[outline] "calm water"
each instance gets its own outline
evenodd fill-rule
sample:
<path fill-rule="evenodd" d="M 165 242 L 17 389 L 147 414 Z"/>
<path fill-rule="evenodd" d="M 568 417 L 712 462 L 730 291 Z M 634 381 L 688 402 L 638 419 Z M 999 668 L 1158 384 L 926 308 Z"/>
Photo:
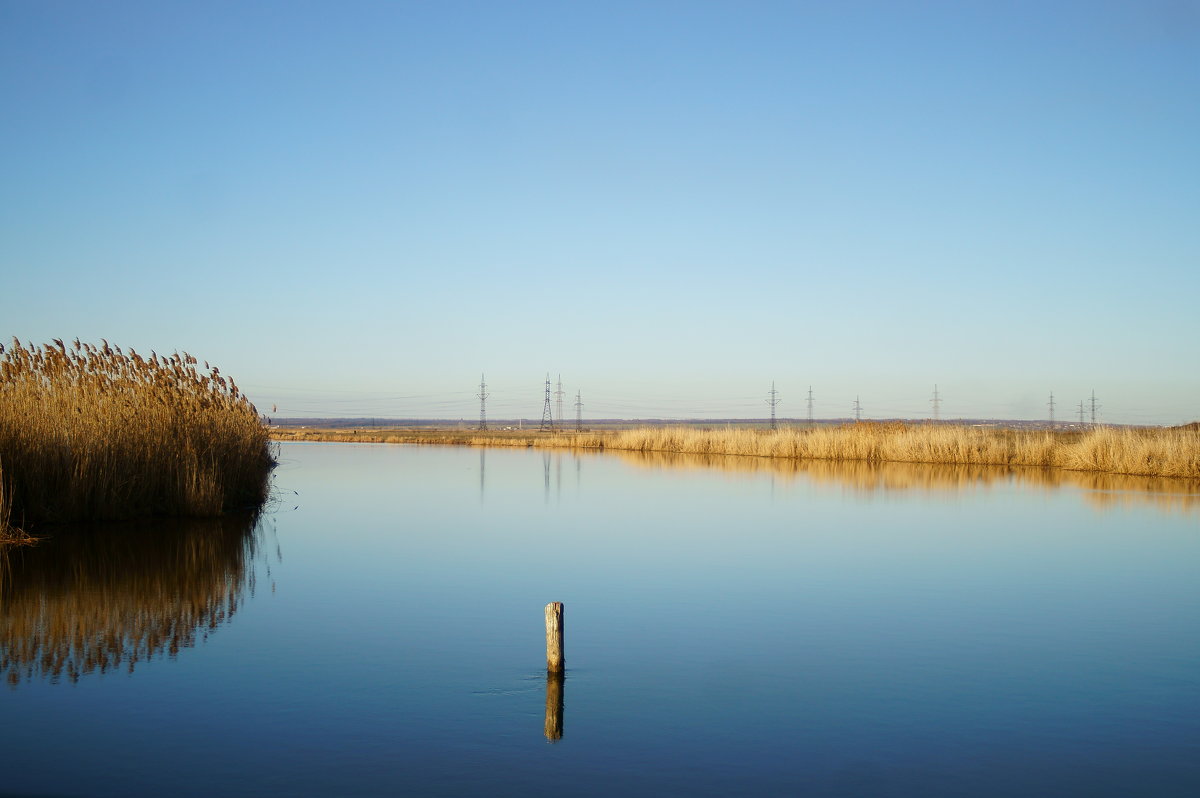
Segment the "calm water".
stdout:
<path fill-rule="evenodd" d="M 1185 488 L 1063 475 L 1051 479 L 983 470 L 857 466 L 772 470 L 765 463 L 428 447 L 287 444 L 276 479 L 280 503 L 260 520 L 110 530 L 100 539 L 67 534 L 11 557 L 4 574 L 0 653 L 10 688 L 2 690 L 4 795 L 861 795 L 867 796 L 1200 795 L 1200 495 Z M 542 611 L 551 600 L 566 602 L 567 678 L 561 686 L 545 681 Z"/>

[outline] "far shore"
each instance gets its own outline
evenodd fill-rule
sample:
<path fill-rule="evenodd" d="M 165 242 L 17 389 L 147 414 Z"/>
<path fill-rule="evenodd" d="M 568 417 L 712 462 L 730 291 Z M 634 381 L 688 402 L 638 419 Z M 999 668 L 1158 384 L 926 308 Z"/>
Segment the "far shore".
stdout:
<path fill-rule="evenodd" d="M 1195 424 L 1174 428 L 1093 427 L 1081 430 L 1045 430 L 895 422 L 879 423 L 864 422 L 814 427 L 786 426 L 775 430 L 732 426 L 661 426 L 585 431 L 487 430 L 426 427 L 378 428 L 320 428 L 272 427 L 271 436 L 276 441 L 308 441 L 611 450 L 716 455 L 736 455 L 799 460 L 834 460 L 969 465 L 1025 466 L 1154 477 L 1200 478 L 1200 428 Z"/>

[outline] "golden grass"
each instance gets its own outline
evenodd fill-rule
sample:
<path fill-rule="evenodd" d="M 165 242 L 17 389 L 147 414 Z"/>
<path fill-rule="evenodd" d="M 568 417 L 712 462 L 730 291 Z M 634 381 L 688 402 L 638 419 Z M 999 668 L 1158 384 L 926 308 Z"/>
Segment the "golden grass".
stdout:
<path fill-rule="evenodd" d="M 1082 432 L 1030 431 L 950 425 L 861 423 L 809 429 L 786 428 L 773 431 L 742 428 L 651 427 L 607 432 L 563 433 L 490 432 L 455 430 L 272 430 L 275 439 L 448 444 L 558 448 L 580 448 L 707 455 L 736 455 L 793 460 L 817 460 L 976 465 L 1022 466 L 1157 477 L 1200 478 L 1200 430 L 1190 428 L 1150 429 L 1099 427 Z"/>
<path fill-rule="evenodd" d="M 12 528 L 10 522 L 11 512 L 7 495 L 5 488 L 5 483 L 2 465 L 0 461 L 0 537 L 7 535 Z"/>
<path fill-rule="evenodd" d="M 0 347 L 0 513 L 7 512 L 7 526 L 29 527 L 44 523 L 124 519 L 157 516 L 214 516 L 231 509 L 258 506 L 266 497 L 269 471 L 274 463 L 269 436 L 255 408 L 216 367 L 200 369 L 188 353 L 147 357 L 103 343 L 100 347 L 75 341 L 69 348 L 59 340 L 47 346 L 24 345 L 15 340 L 10 348 Z"/>
<path fill-rule="evenodd" d="M 666 451 L 702 454 L 729 454 L 809 460 L 842 460 L 969 465 L 1027 466 L 1147 476 L 1200 478 L 1200 433 L 1188 430 L 1166 429 L 1141 430 L 1126 428 L 1099 427 L 1082 433 L 1007 430 L 946 425 L 867 424 L 811 429 L 784 429 L 772 432 L 732 429 L 713 430 L 658 428 L 619 432 L 603 442 L 605 448 L 644 451 Z"/>

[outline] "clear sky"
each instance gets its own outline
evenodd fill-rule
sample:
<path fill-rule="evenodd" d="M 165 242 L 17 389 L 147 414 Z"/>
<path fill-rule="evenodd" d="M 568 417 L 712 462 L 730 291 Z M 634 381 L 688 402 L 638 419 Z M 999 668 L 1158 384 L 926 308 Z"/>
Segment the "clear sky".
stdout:
<path fill-rule="evenodd" d="M 73 337 L 161 351 L 186 350 L 232 374 L 262 409 L 288 415 L 478 418 L 478 377 L 487 374 L 490 416 L 540 418 L 546 372 L 583 397 L 585 417 L 763 417 L 772 379 L 781 393 L 780 415 L 802 417 L 810 384 L 818 417 L 846 417 L 859 395 L 865 417 L 929 417 L 932 385 L 939 384 L 943 417 L 1044 418 L 1051 390 L 1065 419 L 1094 388 L 1105 422 L 1174 423 L 1200 418 L 1200 11 L 1198 2 L 572 2 L 72 2 L 0 0 L 0 335 L 38 342 Z"/>

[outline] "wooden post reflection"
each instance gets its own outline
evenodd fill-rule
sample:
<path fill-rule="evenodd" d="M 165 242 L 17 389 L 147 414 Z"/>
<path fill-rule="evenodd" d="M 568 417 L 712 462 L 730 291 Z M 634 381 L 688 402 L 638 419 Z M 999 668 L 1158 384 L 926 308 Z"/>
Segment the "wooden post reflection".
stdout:
<path fill-rule="evenodd" d="M 563 673 L 547 672 L 544 734 L 547 740 L 553 743 L 563 738 L 564 713 L 563 702 L 565 677 Z"/>

